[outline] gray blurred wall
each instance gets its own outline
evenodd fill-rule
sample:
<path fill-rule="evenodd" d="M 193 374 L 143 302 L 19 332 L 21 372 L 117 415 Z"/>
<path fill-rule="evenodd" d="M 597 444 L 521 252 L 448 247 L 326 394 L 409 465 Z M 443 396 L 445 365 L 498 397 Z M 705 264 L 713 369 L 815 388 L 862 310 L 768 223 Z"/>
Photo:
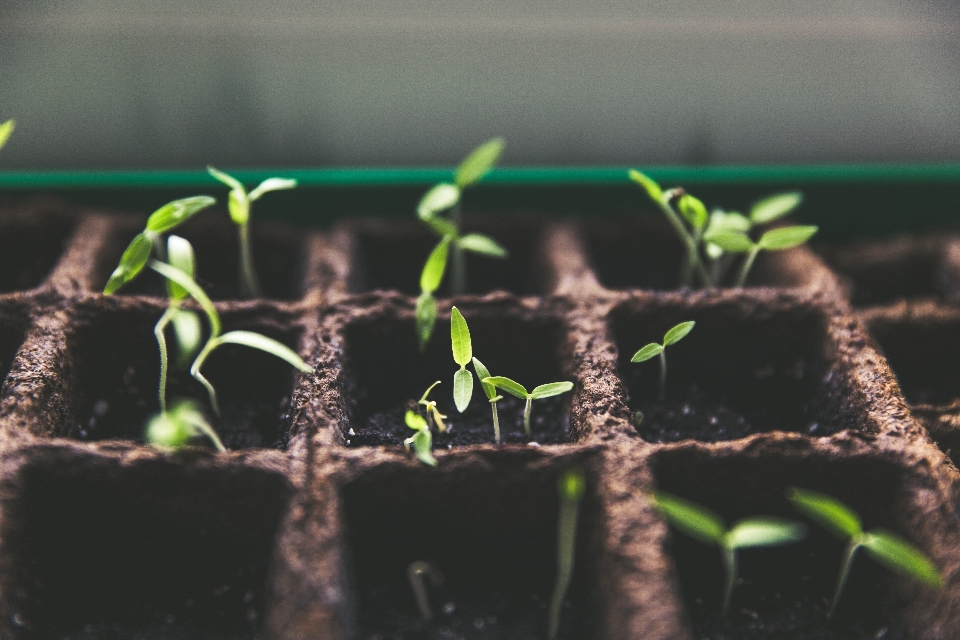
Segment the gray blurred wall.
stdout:
<path fill-rule="evenodd" d="M 508 138 L 507 164 L 642 163 L 705 163 L 960 160 L 960 10 L 952 3 L 923 0 L 823 0 L 802 3 L 712 0 L 576 2 L 561 0 L 447 2 L 424 0 L 277 1 L 7 0 L 0 5 L 0 120 L 16 116 L 19 128 L 0 156 L 0 168 L 75 168 L 245 166 L 452 164 L 480 140 L 498 134 Z"/>

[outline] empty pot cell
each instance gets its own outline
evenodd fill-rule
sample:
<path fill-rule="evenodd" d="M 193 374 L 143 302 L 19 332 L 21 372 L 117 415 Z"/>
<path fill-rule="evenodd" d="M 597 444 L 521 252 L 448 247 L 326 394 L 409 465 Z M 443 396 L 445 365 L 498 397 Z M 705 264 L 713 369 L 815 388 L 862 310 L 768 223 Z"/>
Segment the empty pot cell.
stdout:
<path fill-rule="evenodd" d="M 124 439 L 142 442 L 146 420 L 159 410 L 158 391 L 160 359 L 153 329 L 163 310 L 159 306 L 107 311 L 72 328 L 69 337 L 70 376 L 68 383 L 72 396 L 72 422 L 64 426 L 67 436 L 84 440 Z M 226 447 L 231 449 L 255 447 L 285 448 L 290 423 L 289 408 L 294 372 L 289 364 L 271 355 L 247 347 L 227 344 L 216 349 L 201 370 L 217 391 L 221 412 L 219 418 L 212 415 L 206 390 L 189 375 L 189 362 L 182 366 L 176 366 L 177 354 L 172 332 L 168 329 L 167 339 L 171 365 L 167 389 L 168 405 L 182 398 L 193 398 L 203 408 Z M 296 331 L 259 323 L 241 315 L 223 314 L 224 330 L 241 329 L 256 331 L 296 348 L 298 335 Z"/>
<path fill-rule="evenodd" d="M 627 217 L 599 217 L 591 220 L 583 225 L 592 266 L 600 283 L 608 289 L 630 289 L 673 290 L 679 287 L 681 267 L 686 255 L 676 232 L 661 218 L 650 215 L 638 215 Z M 767 286 L 794 287 L 803 285 L 802 274 L 794 274 L 790 269 L 778 268 L 776 262 L 780 257 L 779 253 L 761 252 L 751 269 L 746 286 Z M 742 258 L 736 257 L 724 271 L 720 285 L 729 286 L 735 282 Z"/>
<path fill-rule="evenodd" d="M 942 238 L 926 238 L 904 237 L 884 242 L 877 241 L 826 251 L 825 256 L 829 264 L 845 278 L 850 289 L 851 302 L 856 306 L 867 306 L 887 303 L 902 299 L 957 297 L 957 283 L 946 259 L 946 244 Z"/>
<path fill-rule="evenodd" d="M 820 437 L 839 430 L 849 416 L 836 415 L 839 375 L 826 376 L 829 342 L 822 313 L 804 305 L 759 309 L 742 299 L 714 305 L 621 307 L 613 312 L 611 319 L 617 342 L 619 374 L 626 387 L 627 398 L 639 435 L 650 442 L 671 442 L 690 438 L 705 441 L 733 440 L 756 432 L 793 431 Z M 648 343 L 660 343 L 669 328 L 688 320 L 697 322 L 693 330 L 679 342 L 665 348 L 667 368 L 665 400 L 660 399 L 661 364 L 658 357 L 639 363 L 630 362 L 634 354 Z"/>
<path fill-rule="evenodd" d="M 213 300 L 241 300 L 239 285 L 240 266 L 238 228 L 229 222 L 226 211 L 209 213 L 205 212 L 174 230 L 172 234 L 186 238 L 193 246 L 196 258 L 196 280 Z M 297 234 L 258 224 L 255 220 L 250 224 L 254 266 L 265 298 L 280 300 L 298 300 L 303 292 L 303 275 L 306 259 L 305 245 Z M 118 293 L 128 295 L 166 296 L 165 282 L 161 276 L 148 269 L 136 279 L 123 287 Z M 100 276 L 97 280 L 105 285 L 111 273 L 116 267 L 125 248 L 140 229 L 119 234 L 100 262 Z M 222 220 L 203 219 L 205 215 L 222 216 Z"/>
<path fill-rule="evenodd" d="M 452 356 L 449 317 L 438 320 L 431 340 L 425 352 L 420 354 L 412 316 L 384 315 L 355 322 L 346 328 L 344 388 L 350 421 L 350 431 L 344 436 L 349 445 L 400 445 L 413 433 L 404 423 L 406 409 L 412 408 L 431 384 L 440 380 L 429 396 L 447 418 L 448 432 L 434 434 L 434 449 L 495 442 L 491 407 L 475 375 L 473 397 L 467 410 L 461 414 L 453 404 L 452 391 L 454 373 L 459 369 Z M 472 339 L 473 353 L 493 375 L 503 375 L 523 384 L 528 391 L 538 385 L 571 379 L 562 373 L 558 353 L 562 340 L 560 322 L 548 318 L 525 319 L 512 314 L 498 315 L 466 315 Z M 531 438 L 527 437 L 523 425 L 524 401 L 502 392 L 503 398 L 497 405 L 502 442 L 554 444 L 569 441 L 569 412 L 571 393 L 533 401 L 531 413 Z"/>
<path fill-rule="evenodd" d="M 856 640 L 924 638 L 941 624 L 931 604 L 939 592 L 885 569 L 863 550 L 858 551 L 833 617 L 827 617 L 847 543 L 797 511 L 784 496 L 787 488 L 793 486 L 830 495 L 857 511 L 867 532 L 880 526 L 931 550 L 939 538 L 927 513 L 936 506 L 914 504 L 925 493 L 910 489 L 913 478 L 908 471 L 886 461 L 862 457 L 844 459 L 830 454 L 735 453 L 684 449 L 656 453 L 652 465 L 657 489 L 690 500 L 719 514 L 728 527 L 745 518 L 772 515 L 808 525 L 805 540 L 782 547 L 752 548 L 738 550 L 738 579 L 727 614 L 722 613 L 722 596 L 726 575 L 718 547 L 702 543 L 671 527 L 666 548 L 674 558 L 679 587 L 695 639 Z"/>
<path fill-rule="evenodd" d="M 24 340 L 25 330 L 24 320 L 18 314 L 4 310 L 0 310 L 0 387 L 10 371 L 18 351 Z"/>
<path fill-rule="evenodd" d="M 342 488 L 343 514 L 352 572 L 359 637 L 441 639 L 454 637 L 468 639 L 545 638 L 551 596 L 556 575 L 558 515 L 557 478 L 560 466 L 525 466 L 518 455 L 489 460 L 489 468 L 459 468 L 453 471 L 384 467 L 368 473 Z M 580 504 L 573 576 L 562 611 L 559 638 L 597 638 L 599 605 L 593 598 L 599 577 L 596 547 L 599 508 L 588 476 L 587 491 Z M 432 623 L 427 623 L 421 617 L 407 574 L 411 562 L 426 561 L 443 575 L 443 583 L 435 585 L 426 580 Z"/>
<path fill-rule="evenodd" d="M 427 258 L 439 242 L 439 237 L 422 224 L 370 224 L 356 227 L 350 284 L 351 291 L 396 290 L 409 295 L 420 295 L 420 277 Z M 495 239 L 509 253 L 506 259 L 494 258 L 466 251 L 467 293 L 484 294 L 497 289 L 520 295 L 545 294 L 540 260 L 541 236 L 540 225 L 515 223 L 506 218 L 499 224 L 492 223 L 489 218 L 479 223 L 466 222 L 464 233 L 482 233 Z M 452 265 L 452 250 L 443 282 L 436 295 L 449 297 Z"/>
<path fill-rule="evenodd" d="M 75 224 L 65 218 L 43 215 L 39 211 L 37 216 L 31 218 L 21 217 L 0 217 L 0 293 L 27 290 L 39 286 L 46 278 L 57 263 L 69 240 Z"/>
<path fill-rule="evenodd" d="M 43 463 L 30 463 L 21 470 L 18 485 L 19 495 L 9 503 L 4 521 L 8 589 L 10 637 L 66 640 L 96 638 L 182 638 L 237 639 L 258 637 L 267 590 L 265 585 L 276 531 L 287 500 L 288 487 L 281 475 L 240 467 L 217 468 L 200 464 L 178 465 L 159 460 L 124 463 L 114 460 L 48 452 Z"/>

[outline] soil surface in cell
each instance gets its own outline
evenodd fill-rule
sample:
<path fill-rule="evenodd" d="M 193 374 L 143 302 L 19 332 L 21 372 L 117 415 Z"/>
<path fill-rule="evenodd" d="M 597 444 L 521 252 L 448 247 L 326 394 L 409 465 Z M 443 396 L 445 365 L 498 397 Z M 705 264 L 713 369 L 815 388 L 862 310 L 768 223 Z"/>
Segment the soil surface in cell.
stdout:
<path fill-rule="evenodd" d="M 523 424 L 524 401 L 512 396 L 506 396 L 497 403 L 501 443 L 522 443 L 557 444 L 569 441 L 568 424 L 568 412 L 569 394 L 533 401 L 531 416 L 531 436 L 526 435 Z M 443 413 L 449 417 L 445 420 L 448 430 L 439 434 L 434 427 L 433 444 L 435 450 L 477 444 L 491 444 L 495 442 L 492 415 L 489 402 L 478 398 L 475 389 L 475 395 L 466 412 L 460 414 L 452 404 L 446 407 L 442 401 L 438 403 Z M 411 404 L 396 407 L 390 411 L 374 413 L 368 416 L 364 424 L 354 426 L 346 436 L 351 446 L 375 445 L 400 445 L 414 433 L 404 422 L 405 410 L 415 407 Z"/>
<path fill-rule="evenodd" d="M 71 225 L 48 222 L 35 226 L 16 226 L 4 227 L 0 232 L 0 292 L 7 292 L 30 289 L 39 285 L 46 277 L 56 264 L 68 241 Z"/>

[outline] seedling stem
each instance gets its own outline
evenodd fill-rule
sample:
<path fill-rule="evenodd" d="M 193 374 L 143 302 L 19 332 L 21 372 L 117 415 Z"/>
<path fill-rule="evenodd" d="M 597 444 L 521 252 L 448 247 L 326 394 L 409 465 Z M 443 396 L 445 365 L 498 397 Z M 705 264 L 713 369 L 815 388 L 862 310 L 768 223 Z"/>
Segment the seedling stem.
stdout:
<path fill-rule="evenodd" d="M 574 567 L 576 534 L 580 503 L 586 487 L 584 475 L 579 469 L 572 469 L 562 474 L 558 482 L 559 504 L 557 556 L 557 575 L 550 603 L 548 618 L 548 640 L 555 640 L 559 630 L 562 605 L 571 580 Z"/>
<path fill-rule="evenodd" d="M 636 363 L 643 362 L 659 355 L 660 359 L 660 400 L 665 401 L 665 390 L 667 366 L 665 353 L 666 347 L 674 344 L 679 341 L 692 331 L 695 325 L 695 321 L 686 321 L 675 326 L 666 332 L 662 344 L 650 343 L 646 345 L 635 353 L 630 362 Z"/>
<path fill-rule="evenodd" d="M 443 583 L 443 575 L 438 569 L 428 562 L 422 561 L 414 561 L 409 566 L 407 572 L 409 582 L 414 593 L 415 599 L 421 616 L 425 622 L 431 622 L 433 618 L 425 582 L 425 576 L 435 587 Z"/>
<path fill-rule="evenodd" d="M 491 376 L 480 381 L 501 389 L 518 398 L 525 400 L 524 426 L 527 437 L 531 436 L 530 420 L 532 400 L 552 397 L 569 391 L 574 387 L 572 382 L 558 382 L 541 385 L 529 392 L 520 384 L 508 378 L 501 376 Z"/>

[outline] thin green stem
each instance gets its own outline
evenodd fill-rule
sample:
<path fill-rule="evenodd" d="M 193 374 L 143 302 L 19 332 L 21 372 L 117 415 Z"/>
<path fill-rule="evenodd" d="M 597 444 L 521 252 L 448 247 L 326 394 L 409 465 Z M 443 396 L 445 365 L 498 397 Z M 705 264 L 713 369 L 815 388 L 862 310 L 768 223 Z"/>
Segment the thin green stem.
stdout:
<path fill-rule="evenodd" d="M 219 417 L 220 413 L 216 391 L 210 382 L 200 373 L 200 369 L 209 355 L 220 343 L 216 337 L 211 337 L 198 355 L 190 370 L 191 376 L 201 383 L 207 390 L 212 409 L 215 415 Z"/>
<path fill-rule="evenodd" d="M 862 536 L 858 536 L 851 539 L 846 548 L 837 581 L 833 598 L 827 615 L 828 619 L 832 617 L 837 606 L 843 589 L 849 576 L 856 551 L 860 547 L 862 540 Z"/>
<path fill-rule="evenodd" d="M 492 411 L 493 423 L 495 435 L 495 440 L 496 444 L 500 445 L 500 432 L 496 400 L 491 400 L 490 402 Z"/>
<path fill-rule="evenodd" d="M 454 241 L 452 244 L 451 267 L 451 291 L 452 295 L 456 296 L 465 294 L 467 290 L 466 256 L 464 250 L 460 247 L 458 242 Z M 452 209 L 451 219 L 456 228 L 458 237 L 462 234 L 462 211 L 461 206 L 458 202 Z"/>
<path fill-rule="evenodd" d="M 531 437 L 531 431 L 530 420 L 532 404 L 532 398 L 529 394 L 526 399 L 524 414 L 524 426 L 527 437 Z"/>
<path fill-rule="evenodd" d="M 760 251 L 760 247 L 755 245 L 748 255 L 743 264 L 735 287 L 744 287 L 749 272 L 756 258 Z"/>
<path fill-rule="evenodd" d="M 723 606 L 722 610 L 725 615 L 729 609 L 736 580 L 738 568 L 737 558 L 735 549 L 725 544 L 722 547 L 722 554 L 726 575 L 723 599 Z"/>
<path fill-rule="evenodd" d="M 657 203 L 680 237 L 686 248 L 687 254 L 687 262 L 681 266 L 681 277 L 680 286 L 692 286 L 692 273 L 686 274 L 686 281 L 684 278 L 687 271 L 695 270 L 707 288 L 711 288 L 714 284 L 699 258 L 698 247 L 697 243 L 687 230 L 680 217 L 669 204 L 669 191 Z M 692 265 L 692 269 L 688 269 L 688 265 Z"/>
<path fill-rule="evenodd" d="M 562 604 L 571 580 L 574 566 L 574 556 L 577 524 L 579 508 L 579 499 L 561 499 L 558 522 L 558 539 L 557 576 L 550 602 L 548 618 L 548 640 L 554 640 L 557 636 L 559 629 Z"/>
<path fill-rule="evenodd" d="M 224 452 L 228 450 L 225 447 L 215 431 L 208 424 L 202 423 L 204 424 L 195 424 L 194 426 L 209 438 L 219 452 Z"/>
<path fill-rule="evenodd" d="M 165 311 L 155 326 L 154 333 L 159 347 L 160 357 L 160 375 L 158 389 L 158 399 L 161 412 L 166 412 L 166 391 L 168 368 L 168 352 L 164 332 L 166 327 L 172 319 L 177 309 L 171 305 Z"/>
<path fill-rule="evenodd" d="M 667 363 L 665 354 L 666 350 L 665 348 L 659 353 L 660 363 L 660 398 L 661 402 L 665 401 L 665 390 L 667 370 Z"/>
<path fill-rule="evenodd" d="M 424 577 L 430 576 L 433 582 L 437 582 L 435 569 L 426 562 L 422 561 L 415 561 L 409 565 L 407 572 L 409 582 L 413 591 L 418 608 L 422 618 L 427 622 L 431 622 L 433 618 Z"/>
<path fill-rule="evenodd" d="M 239 231 L 239 238 L 240 252 L 239 250 L 240 290 L 242 296 L 249 298 L 262 297 L 262 290 L 256 272 L 253 261 L 253 256 L 250 238 L 249 220 L 238 227 Z"/>

